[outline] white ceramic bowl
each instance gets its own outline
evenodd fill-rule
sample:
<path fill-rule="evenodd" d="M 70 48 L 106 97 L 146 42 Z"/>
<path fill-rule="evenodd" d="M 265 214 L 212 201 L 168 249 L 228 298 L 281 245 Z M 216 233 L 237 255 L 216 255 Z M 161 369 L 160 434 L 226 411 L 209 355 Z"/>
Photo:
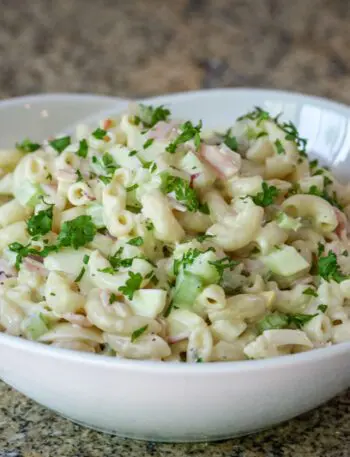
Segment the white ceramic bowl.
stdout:
<path fill-rule="evenodd" d="M 134 438 L 165 441 L 190 441 L 217 440 L 248 433 L 272 426 L 314 408 L 350 386 L 350 342 L 304 353 L 266 360 L 192 365 L 123 360 L 53 348 L 0 333 L 0 373 L 3 380 L 29 397 L 76 422 L 107 432 Z M 264 107 L 274 113 L 284 110 L 284 117 L 291 120 L 299 127 L 301 134 L 309 139 L 309 149 L 335 168 L 336 172 L 344 178 L 350 174 L 350 109 L 334 102 L 296 94 L 273 91 L 245 89 L 229 89 L 171 95 L 150 99 L 150 103 L 169 105 L 175 116 L 197 120 L 201 117 L 208 126 L 228 127 L 236 117 L 256 105 Z M 125 108 L 126 102 L 119 99 L 89 96 L 65 95 L 47 95 L 0 102 L 0 147 L 7 146 L 26 137 L 39 140 L 59 131 L 68 130 L 78 119 L 102 110 L 116 112 Z"/>

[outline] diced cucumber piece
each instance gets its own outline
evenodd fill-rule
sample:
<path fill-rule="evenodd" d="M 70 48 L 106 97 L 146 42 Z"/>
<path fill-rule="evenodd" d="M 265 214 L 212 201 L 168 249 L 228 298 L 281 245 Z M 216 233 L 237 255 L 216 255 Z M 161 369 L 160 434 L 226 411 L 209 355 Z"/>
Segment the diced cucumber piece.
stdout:
<path fill-rule="evenodd" d="M 201 278 L 204 284 L 208 285 L 209 284 L 217 283 L 220 278 L 219 274 L 216 268 L 208 262 L 218 261 L 216 254 L 212 250 L 204 253 L 197 257 L 191 265 L 186 268 L 186 272 L 187 271 Z"/>
<path fill-rule="evenodd" d="M 302 222 L 301 224 L 300 218 L 294 218 L 289 216 L 285 213 L 284 212 L 280 212 L 277 216 L 276 221 L 279 227 L 283 229 L 292 230 L 296 231 L 300 228 L 302 227 Z"/>
<path fill-rule="evenodd" d="M 290 276 L 307 269 L 310 265 L 297 251 L 293 246 L 284 245 L 267 255 L 259 258 L 273 273 L 286 277 Z"/>
<path fill-rule="evenodd" d="M 34 207 L 40 201 L 40 197 L 42 197 L 45 195 L 40 185 L 31 183 L 30 181 L 26 180 L 17 188 L 15 188 L 15 196 L 21 205 L 26 206 Z"/>
<path fill-rule="evenodd" d="M 28 338 L 32 340 L 36 340 L 42 335 L 49 331 L 49 322 L 47 318 L 41 313 L 32 316 L 27 319 L 23 322 L 23 328 Z"/>
<path fill-rule="evenodd" d="M 191 309 L 196 298 L 203 288 L 203 284 L 201 278 L 191 273 L 187 272 L 182 272 L 177 276 L 174 295 L 173 300 L 173 306 L 175 306 L 186 309 Z"/>
<path fill-rule="evenodd" d="M 103 206 L 99 204 L 95 203 L 93 203 L 87 207 L 86 212 L 87 215 L 91 216 L 93 222 L 97 228 L 104 228 L 105 224 L 103 218 Z"/>

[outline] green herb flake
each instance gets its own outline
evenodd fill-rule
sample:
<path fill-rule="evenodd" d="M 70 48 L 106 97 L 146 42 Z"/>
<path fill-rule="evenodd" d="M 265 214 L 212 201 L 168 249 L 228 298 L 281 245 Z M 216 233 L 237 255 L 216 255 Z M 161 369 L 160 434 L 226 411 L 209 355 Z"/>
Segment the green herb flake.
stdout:
<path fill-rule="evenodd" d="M 283 154 L 285 153 L 285 149 L 283 145 L 282 146 L 282 142 L 278 139 L 276 139 L 275 144 L 276 150 L 278 155 L 279 154 Z"/>
<path fill-rule="evenodd" d="M 345 249 L 342 253 L 343 256 L 348 257 L 348 251 L 346 250 Z"/>
<path fill-rule="evenodd" d="M 266 120 L 270 120 L 271 118 L 270 114 L 266 111 L 261 108 L 256 106 L 252 111 L 242 116 L 238 117 L 238 121 L 246 119 L 257 121 L 257 125 Z"/>
<path fill-rule="evenodd" d="M 137 189 L 140 186 L 136 183 L 128 187 L 126 187 L 126 191 L 129 192 L 131 192 Z"/>
<path fill-rule="evenodd" d="M 323 313 L 325 313 L 328 308 L 328 306 L 324 304 L 320 304 L 317 309 Z"/>
<path fill-rule="evenodd" d="M 148 324 L 146 324 L 146 325 L 134 331 L 131 336 L 131 341 L 132 343 L 136 341 L 148 328 Z"/>
<path fill-rule="evenodd" d="M 209 261 L 208 263 L 214 266 L 218 273 L 220 278 L 219 282 L 220 281 L 222 280 L 223 274 L 225 269 L 229 269 L 231 271 L 241 262 L 233 260 L 227 256 L 223 258 L 215 261 Z"/>
<path fill-rule="evenodd" d="M 86 266 L 88 264 L 90 257 L 89 255 L 85 254 L 83 258 L 83 262 Z"/>
<path fill-rule="evenodd" d="M 209 210 L 208 206 L 201 204 L 195 191 L 190 185 L 188 181 L 179 177 L 170 175 L 167 173 L 162 173 L 162 183 L 161 190 L 166 194 L 174 192 L 176 200 L 185 205 L 187 210 L 191 212 L 200 211 L 208 215 Z"/>
<path fill-rule="evenodd" d="M 76 152 L 77 155 L 83 158 L 86 158 L 88 153 L 88 144 L 86 140 L 87 139 L 81 139 L 79 143 L 79 148 Z"/>
<path fill-rule="evenodd" d="M 192 265 L 194 261 L 198 256 L 202 254 L 202 253 L 203 252 L 196 248 L 192 248 L 194 249 L 190 249 L 184 253 L 181 259 L 175 259 L 173 265 L 173 271 L 175 276 L 177 276 L 180 270 L 180 266 L 184 270 L 190 265 Z"/>
<path fill-rule="evenodd" d="M 128 155 L 130 157 L 134 156 L 139 152 L 137 150 L 133 150 L 129 152 Z"/>
<path fill-rule="evenodd" d="M 99 177 L 100 181 L 104 183 L 106 185 L 108 185 L 111 181 L 112 178 L 107 176 L 100 175 Z"/>
<path fill-rule="evenodd" d="M 117 302 L 117 297 L 115 293 L 111 293 L 110 296 L 109 300 L 109 304 L 113 304 L 116 300 Z"/>
<path fill-rule="evenodd" d="M 140 104 L 139 107 L 140 114 L 138 118 L 143 124 L 147 128 L 151 128 L 156 125 L 160 121 L 167 121 L 170 115 L 170 110 L 161 105 L 157 107 L 152 107 L 154 106 Z"/>
<path fill-rule="evenodd" d="M 317 292 L 312 288 L 310 287 L 306 289 L 303 292 L 304 295 L 310 295 L 308 296 L 318 297 L 318 296 Z"/>
<path fill-rule="evenodd" d="M 323 256 L 318 258 L 317 265 L 317 274 L 327 281 L 333 280 L 338 283 L 348 278 L 344 275 L 343 275 L 338 264 L 336 255 L 333 251 L 329 251 L 327 256 Z"/>
<path fill-rule="evenodd" d="M 59 154 L 63 152 L 71 143 L 71 138 L 70 136 L 66 136 L 64 137 L 58 138 L 49 142 L 50 146 L 58 152 Z"/>
<path fill-rule="evenodd" d="M 131 300 L 132 300 L 135 291 L 139 289 L 142 283 L 143 279 L 141 274 L 139 273 L 133 273 L 131 270 L 127 273 L 129 274 L 129 278 L 126 282 L 124 286 L 119 287 L 119 291 L 121 292 Z"/>
<path fill-rule="evenodd" d="M 107 135 L 107 131 L 103 129 L 99 128 L 96 129 L 96 130 L 92 132 L 92 136 L 97 139 L 99 140 L 103 140 L 106 135 Z"/>
<path fill-rule="evenodd" d="M 58 236 L 57 240 L 59 245 L 66 247 L 73 247 L 74 249 L 78 249 L 83 246 L 90 242 L 94 239 L 96 232 L 96 227 L 92 221 L 91 216 L 82 215 L 72 220 L 67 221 L 62 224 L 61 230 Z"/>
<path fill-rule="evenodd" d="M 16 143 L 16 149 L 24 153 L 31 153 L 37 151 L 42 146 L 38 143 L 35 143 L 28 139 L 26 139 L 21 142 L 22 143 Z"/>
<path fill-rule="evenodd" d="M 120 168 L 115 161 L 113 157 L 110 153 L 107 152 L 103 154 L 101 161 L 103 167 L 108 175 L 113 175 L 116 169 L 119 168 Z"/>
<path fill-rule="evenodd" d="M 213 235 L 205 234 L 201 234 L 196 237 L 196 240 L 202 243 L 203 242 L 210 239 L 211 239 L 216 237 Z"/>
<path fill-rule="evenodd" d="M 235 136 L 231 136 L 231 129 L 228 129 L 226 132 L 223 140 L 224 144 L 232 150 L 237 152 L 238 146 L 237 140 Z"/>
<path fill-rule="evenodd" d="M 27 229 L 30 235 L 33 236 L 44 235 L 52 230 L 53 210 L 52 204 L 48 209 L 39 211 L 39 212 L 31 217 L 27 222 Z"/>
<path fill-rule="evenodd" d="M 254 203 L 259 206 L 266 207 L 272 204 L 279 193 L 278 189 L 274 186 L 270 186 L 264 181 L 262 184 L 262 192 L 260 192 L 256 195 L 251 197 Z"/>
<path fill-rule="evenodd" d="M 83 266 L 80 271 L 80 272 L 76 278 L 75 277 L 74 282 L 79 282 L 82 278 L 84 275 L 86 270 L 84 266 Z"/>
<path fill-rule="evenodd" d="M 75 182 L 80 182 L 84 180 L 84 179 L 79 169 L 77 169 L 76 172 L 77 177 L 77 181 Z"/>
<path fill-rule="evenodd" d="M 310 169 L 314 169 L 314 168 L 318 167 L 318 161 L 319 160 L 315 159 L 311 161 L 310 160 L 309 165 Z"/>
<path fill-rule="evenodd" d="M 198 150 L 200 145 L 200 133 L 202 126 L 202 121 L 199 122 L 197 126 L 194 126 L 189 120 L 180 126 L 181 132 L 179 136 L 172 142 L 167 146 L 166 150 L 170 153 L 175 153 L 178 146 L 192 139 L 193 139 L 195 146 L 196 150 Z"/>
<path fill-rule="evenodd" d="M 147 149 L 148 148 L 153 144 L 154 140 L 153 138 L 148 138 L 150 139 L 147 139 L 143 145 L 143 149 Z"/>
<path fill-rule="evenodd" d="M 128 241 L 127 244 L 135 246 L 139 246 L 143 245 L 144 241 L 142 237 L 140 236 L 133 238 Z"/>

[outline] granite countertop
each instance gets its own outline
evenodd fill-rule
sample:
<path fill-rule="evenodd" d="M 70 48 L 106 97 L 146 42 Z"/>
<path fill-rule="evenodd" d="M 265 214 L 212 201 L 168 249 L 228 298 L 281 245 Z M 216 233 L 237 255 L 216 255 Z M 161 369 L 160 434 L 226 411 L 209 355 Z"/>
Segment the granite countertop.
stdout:
<path fill-rule="evenodd" d="M 350 104 L 350 2 L 346 0 L 244 0 L 133 0 L 62 0 L 58 1 L 44 0 L 2 0 L 1 5 L 0 30 L 0 97 L 10 97 L 31 93 L 69 91 L 131 96 L 141 96 L 166 92 L 216 87 L 255 86 L 294 90 L 329 97 Z M 77 426 L 45 409 L 0 383 L 0 457 L 59 457 L 160 456 L 177 457 L 191 455 L 245 457 L 300 457 L 350 457 L 350 392 L 345 393 L 316 410 L 271 430 L 251 436 L 214 444 L 179 445 L 146 443 L 112 437 Z"/>

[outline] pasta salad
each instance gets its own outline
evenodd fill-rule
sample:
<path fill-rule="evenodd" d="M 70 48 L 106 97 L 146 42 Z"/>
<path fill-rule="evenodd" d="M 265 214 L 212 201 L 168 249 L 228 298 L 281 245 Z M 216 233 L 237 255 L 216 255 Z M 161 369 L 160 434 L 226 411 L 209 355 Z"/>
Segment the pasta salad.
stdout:
<path fill-rule="evenodd" d="M 0 211 L 0 329 L 6 333 L 58 347 L 124 358 L 196 363 L 267 358 L 304 351 L 350 340 L 350 271 L 349 246 L 350 187 L 337 181 L 327 168 L 306 157 L 306 143 L 292 123 L 283 122 L 259 107 L 239 118 L 227 132 L 205 132 L 201 122 L 175 121 L 165 106 L 132 105 L 121 117 L 103 119 L 95 129 L 79 125 L 75 137 L 63 136 L 38 143 L 25 138 L 13 151 L 1 150 Z"/>

